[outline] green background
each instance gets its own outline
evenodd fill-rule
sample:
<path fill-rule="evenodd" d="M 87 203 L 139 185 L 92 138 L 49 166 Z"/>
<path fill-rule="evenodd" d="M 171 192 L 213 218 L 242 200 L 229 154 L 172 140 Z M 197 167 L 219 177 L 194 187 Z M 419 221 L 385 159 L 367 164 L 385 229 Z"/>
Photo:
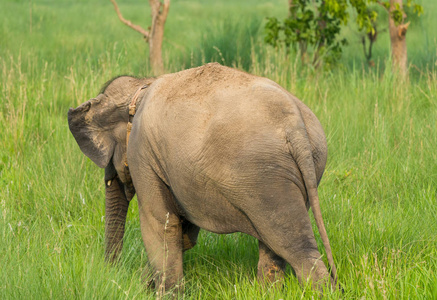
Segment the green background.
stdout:
<path fill-rule="evenodd" d="M 401 84 L 390 68 L 388 31 L 381 32 L 375 47 L 375 68 L 366 67 L 358 34 L 352 20 L 342 34 L 350 40 L 339 65 L 333 70 L 316 70 L 301 65 L 297 56 L 263 45 L 263 25 L 267 16 L 286 17 L 287 1 L 173 1 L 167 22 L 163 48 L 166 69 L 171 72 L 216 61 L 274 80 L 304 101 L 317 115 L 325 130 L 329 149 L 328 164 L 319 189 L 322 210 L 344 293 L 327 292 L 327 298 L 393 299 L 406 298 L 437 299 L 437 206 L 436 202 L 437 172 L 437 39 L 437 4 L 431 0 L 421 2 L 426 14 L 413 20 L 407 35 L 410 67 L 410 80 Z M 0 8 L 0 299 L 114 299 L 155 298 L 154 292 L 145 288 L 141 279 L 146 258 L 141 238 L 136 200 L 130 205 L 122 260 L 116 267 L 104 263 L 104 196 L 103 171 L 82 154 L 68 129 L 67 110 L 95 96 L 106 81 L 119 74 L 149 76 L 147 46 L 141 36 L 118 21 L 110 1 L 2 1 Z M 256 280 L 257 241 L 243 234 L 217 235 L 202 231 L 197 246 L 185 254 L 185 299 L 290 299 L 318 297 L 308 286 L 300 286 L 290 269 L 283 287 L 260 287 Z M 150 13 L 147 1 L 119 1 L 120 8 L 126 18 L 147 28 L 150 22 Z M 387 17 L 381 14 L 381 28 L 387 28 Z M 322 245 L 314 225 L 320 250 Z"/>

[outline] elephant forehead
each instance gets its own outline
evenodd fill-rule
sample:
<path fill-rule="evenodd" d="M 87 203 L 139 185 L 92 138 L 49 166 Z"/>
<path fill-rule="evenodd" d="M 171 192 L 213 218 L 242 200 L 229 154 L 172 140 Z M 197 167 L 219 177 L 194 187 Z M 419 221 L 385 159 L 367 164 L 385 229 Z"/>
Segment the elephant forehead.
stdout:
<path fill-rule="evenodd" d="M 120 76 L 112 79 L 108 81 L 102 89 L 102 93 L 113 93 L 123 91 L 127 88 L 134 86 L 138 83 L 138 79 L 128 76 Z"/>
<path fill-rule="evenodd" d="M 118 106 L 124 106 L 128 105 L 128 101 L 132 95 L 143 83 L 147 79 L 138 79 L 134 77 L 126 76 L 121 76 L 114 79 L 110 80 L 102 90 L 101 94 L 103 94 L 106 96 Z"/>

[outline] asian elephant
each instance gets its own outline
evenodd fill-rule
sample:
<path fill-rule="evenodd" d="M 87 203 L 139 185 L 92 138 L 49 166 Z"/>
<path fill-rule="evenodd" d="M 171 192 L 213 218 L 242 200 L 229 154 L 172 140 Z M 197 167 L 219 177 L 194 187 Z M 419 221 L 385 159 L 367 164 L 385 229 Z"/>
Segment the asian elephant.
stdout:
<path fill-rule="evenodd" d="M 282 276 L 286 263 L 290 264 L 301 283 L 311 277 L 315 289 L 326 287 L 336 288 L 336 271 L 328 238 L 322 218 L 317 188 L 323 174 L 327 158 L 326 138 L 320 123 L 307 106 L 273 81 L 214 63 L 154 78 L 118 77 L 107 83 L 98 96 L 68 111 L 69 128 L 84 154 L 105 171 L 106 201 L 106 257 L 110 260 L 116 259 L 121 249 L 127 210 L 131 198 L 137 193 L 142 237 L 154 276 L 155 286 L 161 293 L 177 286 L 183 276 L 183 251 L 194 246 L 200 228 L 216 233 L 242 232 L 259 239 L 258 278 L 270 281 Z M 318 250 L 308 213 L 308 208 L 312 209 L 327 255 L 330 271 L 325 266 Z"/>

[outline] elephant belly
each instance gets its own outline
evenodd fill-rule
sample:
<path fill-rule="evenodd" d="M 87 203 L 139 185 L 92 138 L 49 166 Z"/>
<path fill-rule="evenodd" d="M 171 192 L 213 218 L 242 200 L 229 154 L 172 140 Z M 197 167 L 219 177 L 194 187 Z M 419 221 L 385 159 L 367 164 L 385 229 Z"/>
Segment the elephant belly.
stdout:
<path fill-rule="evenodd" d="M 258 235 L 252 223 L 245 213 L 233 205 L 232 192 L 228 193 L 224 193 L 220 191 L 210 183 L 203 186 L 193 184 L 184 188 L 180 188 L 172 189 L 179 206 L 182 215 L 194 224 L 201 228 L 212 232 L 221 234 L 226 233 L 243 232 L 258 238 Z"/>
<path fill-rule="evenodd" d="M 278 162 L 280 155 L 276 155 L 276 162 L 272 162 L 272 158 L 268 158 L 269 161 L 255 159 L 251 154 L 249 159 L 241 160 L 237 163 L 238 167 L 222 160 L 219 164 L 212 164 L 208 167 L 204 167 L 177 174 L 169 177 L 171 190 L 174 194 L 182 215 L 191 222 L 202 228 L 215 233 L 222 233 L 243 232 L 258 238 L 258 229 L 253 223 L 260 215 L 281 213 L 276 211 L 278 207 L 284 207 L 276 202 L 279 195 L 291 200 L 289 189 L 293 182 L 298 182 L 297 186 L 303 188 L 300 183 L 301 178 L 298 170 L 293 168 L 294 164 L 290 156 L 285 157 L 282 162 Z"/>

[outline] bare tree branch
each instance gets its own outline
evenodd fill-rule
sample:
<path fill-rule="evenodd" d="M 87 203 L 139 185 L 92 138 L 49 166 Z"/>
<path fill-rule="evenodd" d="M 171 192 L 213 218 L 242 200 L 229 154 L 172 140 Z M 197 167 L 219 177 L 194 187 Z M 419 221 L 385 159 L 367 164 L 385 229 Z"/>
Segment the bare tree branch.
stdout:
<path fill-rule="evenodd" d="M 118 16 L 121 22 L 138 32 L 142 34 L 147 41 L 149 38 L 149 31 L 147 31 L 140 26 L 134 24 L 129 20 L 124 19 L 121 13 L 115 0 L 109 0 L 111 1 Z"/>

